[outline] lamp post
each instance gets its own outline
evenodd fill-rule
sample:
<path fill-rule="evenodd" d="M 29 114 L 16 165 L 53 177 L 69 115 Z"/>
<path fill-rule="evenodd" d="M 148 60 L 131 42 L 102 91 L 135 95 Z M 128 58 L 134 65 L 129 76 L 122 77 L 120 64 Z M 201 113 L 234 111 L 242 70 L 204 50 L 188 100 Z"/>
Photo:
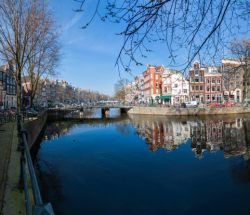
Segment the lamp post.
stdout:
<path fill-rule="evenodd" d="M 0 105 L 2 108 L 3 104 L 3 85 L 1 80 L 0 85 Z"/>

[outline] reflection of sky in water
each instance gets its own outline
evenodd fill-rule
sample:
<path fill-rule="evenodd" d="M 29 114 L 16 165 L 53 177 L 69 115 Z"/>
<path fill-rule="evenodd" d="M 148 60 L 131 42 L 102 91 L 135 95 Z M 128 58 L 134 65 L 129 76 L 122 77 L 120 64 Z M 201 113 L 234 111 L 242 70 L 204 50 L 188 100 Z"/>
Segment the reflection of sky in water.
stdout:
<path fill-rule="evenodd" d="M 102 117 L 101 110 L 100 108 L 96 108 L 92 109 L 93 112 L 87 116 L 85 117 L 88 118 L 100 118 Z M 109 118 L 119 117 L 120 115 L 120 109 L 118 108 L 111 108 L 109 112 Z"/>
<path fill-rule="evenodd" d="M 62 136 L 52 141 L 44 141 L 37 155 L 39 173 L 45 199 L 52 202 L 57 214 L 147 214 L 248 214 L 248 195 L 250 191 L 249 133 L 250 129 L 250 122 L 247 118 L 219 117 L 204 120 L 194 119 L 169 119 L 162 117 L 154 118 L 145 116 L 141 117 L 132 116 L 130 122 L 126 120 L 110 124 L 95 124 L 91 125 L 83 124 L 63 124 L 62 129 L 70 128 L 66 136 Z"/>

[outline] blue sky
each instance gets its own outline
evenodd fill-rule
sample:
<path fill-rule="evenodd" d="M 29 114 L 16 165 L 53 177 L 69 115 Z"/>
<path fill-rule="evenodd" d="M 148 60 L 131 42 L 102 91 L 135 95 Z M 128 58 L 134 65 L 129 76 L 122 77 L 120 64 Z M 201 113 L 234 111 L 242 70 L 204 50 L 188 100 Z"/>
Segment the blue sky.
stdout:
<path fill-rule="evenodd" d="M 118 70 L 115 66 L 116 57 L 117 57 L 123 41 L 122 37 L 115 35 L 123 30 L 121 25 L 108 22 L 102 22 L 100 19 L 96 18 L 87 29 L 80 29 L 89 19 L 93 12 L 95 6 L 94 1 L 86 1 L 87 3 L 84 13 L 78 13 L 73 10 L 79 8 L 79 4 L 72 0 L 50 0 L 49 4 L 55 16 L 56 22 L 60 33 L 61 55 L 62 53 L 60 64 L 57 69 L 59 75 L 55 78 L 65 80 L 75 86 L 80 87 L 85 89 L 96 90 L 103 93 L 111 95 L 114 93 L 114 84 L 120 78 Z M 146 69 L 146 64 L 157 65 L 163 65 L 175 69 L 181 69 L 181 67 L 175 67 L 168 64 L 170 60 L 166 45 L 167 44 L 151 44 L 151 48 L 153 51 L 147 58 L 142 61 L 145 65 L 141 66 L 131 66 L 133 76 L 140 74 Z M 186 62 L 187 49 L 183 48 L 182 50 L 177 50 L 176 57 L 177 65 Z M 125 78 L 132 79 L 132 76 L 125 72 L 122 72 L 120 77 Z M 207 54 L 200 55 L 206 58 Z M 247 25 L 244 29 L 250 29 Z M 208 61 L 208 65 L 213 62 Z M 221 49 L 222 56 L 224 53 Z M 226 51 L 225 55 L 229 55 Z"/>
<path fill-rule="evenodd" d="M 119 78 L 119 73 L 115 65 L 115 61 L 120 49 L 122 42 L 122 38 L 114 34 L 121 32 L 121 26 L 107 22 L 103 22 L 97 19 L 86 29 L 81 29 L 87 19 L 92 14 L 91 5 L 86 13 L 77 13 L 73 11 L 78 7 L 78 4 L 72 0 L 53 0 L 49 3 L 54 13 L 57 24 L 60 29 L 60 38 L 61 52 L 62 54 L 60 64 L 57 69 L 59 73 L 58 79 L 62 79 L 67 81 L 73 85 L 79 87 L 86 89 L 96 90 L 107 94 L 112 95 L 114 91 L 114 84 Z M 167 55 L 165 55 L 162 48 L 159 52 L 151 54 L 150 59 L 147 59 L 148 63 L 153 64 L 164 64 L 166 61 Z M 145 71 L 147 61 L 144 66 L 138 66 L 132 67 L 132 72 L 134 76 Z M 122 72 L 121 74 L 122 78 L 133 78 L 129 74 Z"/>

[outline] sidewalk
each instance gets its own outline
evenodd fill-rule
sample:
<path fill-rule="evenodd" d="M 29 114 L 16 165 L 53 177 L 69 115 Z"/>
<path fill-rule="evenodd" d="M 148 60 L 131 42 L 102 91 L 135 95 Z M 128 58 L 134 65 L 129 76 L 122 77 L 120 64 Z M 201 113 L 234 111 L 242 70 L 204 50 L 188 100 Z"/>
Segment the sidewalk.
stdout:
<path fill-rule="evenodd" d="M 7 173 L 11 150 L 13 137 L 13 132 L 16 127 L 16 123 L 12 122 L 13 123 L 9 123 L 2 125 L 0 125 L 0 212 L 1 210 L 3 205 L 4 192 L 7 178 Z"/>

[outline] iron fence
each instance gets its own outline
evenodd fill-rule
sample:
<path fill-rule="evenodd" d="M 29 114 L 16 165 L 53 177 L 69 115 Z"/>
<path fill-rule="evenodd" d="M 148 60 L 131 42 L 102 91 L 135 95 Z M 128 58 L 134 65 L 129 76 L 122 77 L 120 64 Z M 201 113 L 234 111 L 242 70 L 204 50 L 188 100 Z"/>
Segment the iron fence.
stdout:
<path fill-rule="evenodd" d="M 27 133 L 24 127 L 23 123 L 23 119 L 21 115 L 17 115 L 17 125 L 19 141 L 19 150 L 21 151 L 20 166 L 20 174 L 19 183 L 20 189 L 24 190 L 25 197 L 25 201 L 26 215 L 54 215 L 54 212 L 51 204 L 49 203 L 44 203 L 42 199 L 38 182 L 33 164 L 30 153 L 29 147 L 27 141 Z M 30 197 L 30 195 L 28 183 L 29 179 L 31 182 L 31 186 L 32 194 L 33 198 Z M 31 199 L 35 199 L 32 202 Z"/>

